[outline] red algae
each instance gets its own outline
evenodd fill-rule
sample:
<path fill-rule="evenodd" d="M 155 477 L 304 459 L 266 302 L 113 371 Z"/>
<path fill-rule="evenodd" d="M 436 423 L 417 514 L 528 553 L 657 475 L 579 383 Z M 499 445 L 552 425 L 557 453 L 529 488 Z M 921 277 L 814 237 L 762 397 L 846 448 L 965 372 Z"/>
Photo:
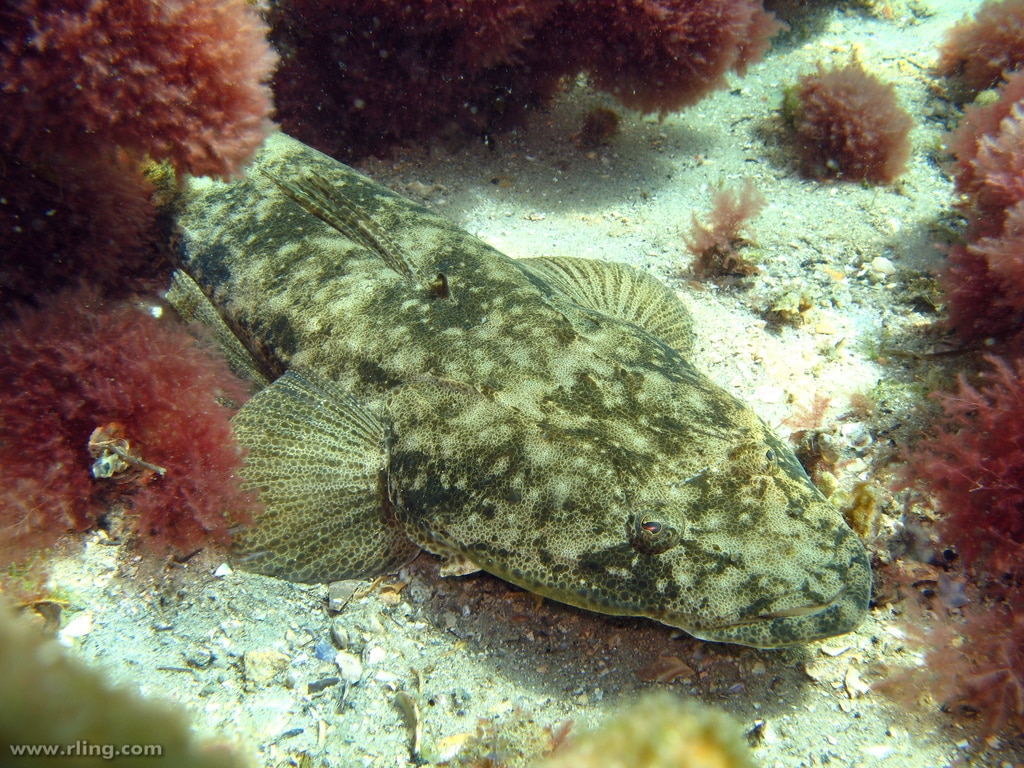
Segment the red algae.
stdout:
<path fill-rule="evenodd" d="M 695 256 L 693 268 L 697 278 L 728 275 L 747 276 L 758 273 L 758 267 L 740 255 L 739 250 L 750 242 L 740 234 L 750 220 L 758 215 L 766 203 L 765 197 L 754 185 L 750 179 L 745 179 L 742 187 L 738 190 L 730 188 L 719 189 L 712 195 L 712 210 L 709 216 L 710 225 L 703 224 L 694 214 L 691 234 L 687 241 L 687 249 Z"/>
<path fill-rule="evenodd" d="M 1007 352 L 1023 352 L 1024 303 L 1024 74 L 1018 73 L 1010 78 L 997 101 L 985 107 L 968 111 L 963 123 L 950 137 L 950 146 L 955 155 L 956 187 L 965 196 L 959 207 L 968 219 L 967 241 L 951 248 L 942 281 L 948 297 L 950 324 L 964 342 L 977 343 L 992 339 L 1004 345 Z"/>
<path fill-rule="evenodd" d="M 968 566 L 978 565 L 993 575 L 1014 572 L 1024 573 L 1024 481 L 1024 360 L 1013 363 L 991 356 L 986 358 L 990 367 L 976 387 L 961 375 L 958 393 L 937 393 L 933 395 L 942 404 L 944 412 L 937 434 L 919 444 L 910 458 L 910 475 L 921 478 L 946 512 L 940 528 L 945 539 L 956 543 L 958 552 Z"/>
<path fill-rule="evenodd" d="M 938 527 L 942 543 L 955 546 L 960 562 L 976 585 L 971 597 L 940 608 L 951 615 L 927 634 L 927 668 L 915 671 L 912 678 L 925 678 L 940 700 L 980 715 L 993 733 L 1009 723 L 1024 724 L 1024 601 L 1019 590 L 1024 582 L 1024 361 L 1011 362 L 989 355 L 988 368 L 974 384 L 962 375 L 957 393 L 933 392 L 944 409 L 935 433 L 923 439 L 909 455 L 904 483 L 932 493 L 942 514 Z"/>
<path fill-rule="evenodd" d="M 278 116 L 286 132 L 336 157 L 349 158 L 382 153 L 395 145 L 460 133 L 485 137 L 513 127 L 535 109 L 546 106 L 569 79 L 585 72 L 596 88 L 611 93 L 621 104 L 646 112 L 669 112 L 692 104 L 725 84 L 727 71 L 742 73 L 768 49 L 770 38 L 783 27 L 757 0 L 598 0 L 582 4 L 559 0 L 495 0 L 445 3 L 366 0 L 346 4 L 343 13 L 336 4 L 298 0 L 274 9 L 273 36 L 283 60 L 274 82 Z"/>
<path fill-rule="evenodd" d="M 993 87 L 1003 80 L 1008 72 L 1021 68 L 1024 63 L 1024 0 L 1003 0 L 997 3 L 990 0 L 981 5 L 972 18 L 966 18 L 950 29 L 940 49 L 936 72 L 941 75 L 960 79 L 971 94 Z"/>
<path fill-rule="evenodd" d="M 893 86 L 882 82 L 855 62 L 839 68 L 827 69 L 819 63 L 817 72 L 802 76 L 787 96 L 787 111 L 790 117 L 802 173 L 809 178 L 889 183 L 903 173 L 910 155 L 909 133 L 913 125 L 910 115 L 899 106 Z"/>
<path fill-rule="evenodd" d="M 71 0 L 18 0 L 6 4 L 4 29 L 0 34 L 0 98 L 4 119 L 0 132 L 0 147 L 20 157 L 36 157 L 48 152 L 107 155 L 116 146 L 137 155 L 169 160 L 179 171 L 228 177 L 239 173 L 272 127 L 269 117 L 272 105 L 268 82 L 277 58 L 265 40 L 266 26 L 245 0 L 203 0 L 159 3 L 148 0 Z"/>
<path fill-rule="evenodd" d="M 124 156 L 101 160 L 94 156 L 86 156 L 59 168 L 50 168 L 8 158 L 0 204 L 0 308 L 0 319 L 11 319 L 20 303 L 45 301 L 45 296 L 74 286 L 84 279 L 110 296 L 126 297 L 134 293 L 155 292 L 166 282 L 170 269 L 153 250 L 157 237 L 156 210 L 150 201 L 154 187 Z"/>
<path fill-rule="evenodd" d="M 252 4 L 242 0 L 68 0 L 12 0 L 4 4 L 0 29 L 0 278 L 0 317 L 10 317 L 15 301 L 34 301 L 44 294 L 67 288 L 83 278 L 122 295 L 147 288 L 161 261 L 154 253 L 155 212 L 150 202 L 152 188 L 141 170 L 151 161 L 167 161 L 180 173 L 237 177 L 273 127 L 270 76 L 278 59 L 266 39 L 268 28 Z"/>
<path fill-rule="evenodd" d="M 0 404 L 4 432 L 0 444 L 0 528 L 3 532 L 3 561 L 18 561 L 66 531 L 80 531 L 98 526 L 113 504 L 121 504 L 130 528 L 146 547 L 186 553 L 209 542 L 228 543 L 230 526 L 246 519 L 252 500 L 240 489 L 238 472 L 243 458 L 232 434 L 229 418 L 248 395 L 248 386 L 231 374 L 224 361 L 200 345 L 172 315 L 159 318 L 128 304 L 106 304 L 90 289 L 63 293 L 41 309 L 24 309 L 18 318 L 5 324 L 0 349 Z M 95 471 L 96 444 L 105 438 L 125 438 L 126 452 L 163 472 Z"/>

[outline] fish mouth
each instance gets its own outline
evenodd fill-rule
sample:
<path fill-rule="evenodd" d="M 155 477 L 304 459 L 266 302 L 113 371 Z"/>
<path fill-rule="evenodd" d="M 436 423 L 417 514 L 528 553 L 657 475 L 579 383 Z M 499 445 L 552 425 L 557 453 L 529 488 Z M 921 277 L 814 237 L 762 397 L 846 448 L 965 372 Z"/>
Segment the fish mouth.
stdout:
<path fill-rule="evenodd" d="M 707 626 L 693 634 L 704 639 L 719 642 L 729 642 L 760 648 L 779 648 L 840 635 L 853 631 L 861 624 L 867 613 L 870 598 L 871 580 L 865 557 L 862 569 L 851 579 L 837 589 L 831 596 L 808 603 L 756 613 L 711 627 Z"/>
<path fill-rule="evenodd" d="M 845 597 L 850 585 L 843 585 L 831 598 L 823 602 L 801 605 L 759 614 L 748 619 L 735 622 L 732 626 L 738 626 L 784 618 L 796 618 L 810 616 L 820 613 L 839 603 Z"/>

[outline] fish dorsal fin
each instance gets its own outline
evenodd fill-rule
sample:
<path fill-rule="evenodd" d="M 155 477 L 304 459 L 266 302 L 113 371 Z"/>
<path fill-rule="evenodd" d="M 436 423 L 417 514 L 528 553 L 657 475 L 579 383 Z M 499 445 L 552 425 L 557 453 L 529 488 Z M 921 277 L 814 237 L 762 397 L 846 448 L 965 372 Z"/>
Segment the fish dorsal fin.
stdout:
<path fill-rule="evenodd" d="M 407 563 L 418 551 L 395 520 L 385 489 L 386 429 L 379 416 L 331 383 L 315 377 L 288 372 L 247 402 L 231 422 L 238 440 L 247 451 L 243 473 L 248 488 L 258 491 L 264 508 L 252 526 L 234 537 L 243 568 L 300 582 L 320 582 L 377 575 Z"/>
<path fill-rule="evenodd" d="M 691 355 L 694 342 L 691 315 L 674 292 L 655 278 L 626 264 L 571 257 L 540 257 L 520 259 L 516 262 L 559 294 L 579 305 L 631 323 L 654 336 L 687 358 Z"/>
<path fill-rule="evenodd" d="M 249 350 L 245 347 L 210 300 L 191 276 L 181 270 L 176 270 L 172 277 L 172 284 L 164 296 L 175 309 L 183 321 L 187 323 L 197 322 L 209 329 L 234 373 L 250 380 L 262 388 L 269 384 L 270 380 Z"/>
<path fill-rule="evenodd" d="M 319 174 L 309 173 L 297 181 L 282 179 L 263 170 L 264 175 L 284 194 L 308 212 L 335 229 L 340 233 L 379 255 L 388 267 L 413 282 L 422 283 L 412 262 L 397 243 L 363 210 L 346 197 L 342 186 L 333 184 Z"/>

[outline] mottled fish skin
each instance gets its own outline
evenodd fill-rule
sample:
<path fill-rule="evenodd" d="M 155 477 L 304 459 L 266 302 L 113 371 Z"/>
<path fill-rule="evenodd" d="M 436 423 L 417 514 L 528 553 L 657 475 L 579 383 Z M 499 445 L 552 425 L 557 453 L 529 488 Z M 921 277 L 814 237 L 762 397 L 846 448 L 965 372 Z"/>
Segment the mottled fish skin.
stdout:
<path fill-rule="evenodd" d="M 176 259 L 207 293 L 272 376 L 291 370 L 312 372 L 380 414 L 388 433 L 382 494 L 405 534 L 418 546 L 446 556 L 459 555 L 484 570 L 546 597 L 606 614 L 650 617 L 704 639 L 773 648 L 849 632 L 864 619 L 872 575 L 864 546 L 803 472 L 793 453 L 752 411 L 694 368 L 685 332 L 667 341 L 613 312 L 597 310 L 571 291 L 575 270 L 586 276 L 585 261 L 511 260 L 450 222 L 284 135 L 274 135 L 246 180 L 229 184 L 187 179 L 177 201 Z M 310 173 L 326 181 L 388 239 L 383 246 L 410 266 L 407 273 L 386 265 L 372 240 L 344 234 L 309 213 L 271 179 L 299 179 Z M 344 534 L 334 541 L 310 541 L 310 547 L 347 547 Z"/>

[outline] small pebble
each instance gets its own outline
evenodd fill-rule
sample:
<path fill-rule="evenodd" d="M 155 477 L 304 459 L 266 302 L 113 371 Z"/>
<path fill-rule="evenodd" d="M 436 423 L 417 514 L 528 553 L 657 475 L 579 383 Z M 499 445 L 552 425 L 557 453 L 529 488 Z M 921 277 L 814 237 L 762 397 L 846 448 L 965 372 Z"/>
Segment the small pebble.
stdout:
<path fill-rule="evenodd" d="M 199 648 L 183 653 L 185 663 L 190 667 L 201 669 L 205 669 L 211 666 L 214 657 L 211 651 L 206 648 Z"/>
<path fill-rule="evenodd" d="M 367 665 L 375 665 L 381 663 L 386 658 L 387 654 L 381 646 L 371 646 L 366 652 L 365 657 Z"/>
<path fill-rule="evenodd" d="M 246 681 L 258 686 L 267 684 L 288 667 L 290 662 L 289 656 L 276 650 L 254 650 L 245 652 L 243 656 L 243 668 Z"/>
<path fill-rule="evenodd" d="M 871 263 L 871 269 L 876 272 L 888 276 L 896 273 L 896 267 L 889 259 L 883 256 L 878 256 L 873 259 Z"/>
<path fill-rule="evenodd" d="M 854 699 L 864 696 L 870 691 L 870 686 L 863 682 L 857 670 L 853 667 L 848 667 L 844 679 L 845 688 L 849 698 Z"/>
<path fill-rule="evenodd" d="M 823 335 L 834 335 L 837 331 L 836 326 L 831 320 L 823 318 L 815 324 L 814 331 L 816 334 Z"/>
<path fill-rule="evenodd" d="M 870 445 L 873 441 L 869 429 L 863 422 L 842 424 L 841 431 L 843 436 L 854 449 L 863 449 Z"/>
<path fill-rule="evenodd" d="M 359 657 L 345 650 L 341 650 L 336 653 L 334 660 L 342 679 L 346 680 L 349 684 L 356 684 L 361 680 L 363 673 L 363 667 L 362 662 Z"/>
<path fill-rule="evenodd" d="M 328 642 L 324 639 L 319 639 L 314 646 L 314 655 L 319 660 L 329 662 L 334 660 L 336 652 L 336 649 Z"/>
<path fill-rule="evenodd" d="M 309 693 L 311 694 L 319 692 L 329 687 L 336 685 L 342 681 L 339 677 L 329 676 L 309 683 L 307 687 Z"/>
<path fill-rule="evenodd" d="M 334 617 L 331 623 L 331 636 L 336 648 L 341 649 L 346 649 L 349 645 L 349 633 L 347 628 L 339 617 Z"/>
<path fill-rule="evenodd" d="M 896 273 L 896 268 L 890 260 L 882 256 L 878 256 L 873 259 L 867 267 L 867 276 L 871 283 L 876 284 L 884 282 Z"/>
<path fill-rule="evenodd" d="M 331 582 L 328 586 L 328 609 L 334 612 L 340 612 L 345 608 L 352 598 L 355 592 L 359 589 L 363 582 L 353 579 Z"/>
<path fill-rule="evenodd" d="M 222 563 L 214 570 L 213 575 L 216 578 L 223 578 L 232 574 L 233 572 L 230 566 L 226 563 Z"/>
<path fill-rule="evenodd" d="M 69 646 L 73 640 L 83 637 L 91 632 L 93 628 L 93 617 L 91 613 L 84 612 L 79 614 L 69 621 L 67 625 L 60 631 L 59 638 L 62 644 Z"/>
<path fill-rule="evenodd" d="M 870 745 L 863 747 L 864 753 L 873 758 L 878 759 L 883 759 L 889 756 L 895 749 L 890 745 L 879 744 L 877 745 Z"/>
<path fill-rule="evenodd" d="M 436 747 L 438 754 L 438 761 L 441 763 L 451 762 L 459 753 L 463 746 L 473 738 L 474 734 L 467 732 L 463 732 L 442 738 L 438 741 Z"/>

